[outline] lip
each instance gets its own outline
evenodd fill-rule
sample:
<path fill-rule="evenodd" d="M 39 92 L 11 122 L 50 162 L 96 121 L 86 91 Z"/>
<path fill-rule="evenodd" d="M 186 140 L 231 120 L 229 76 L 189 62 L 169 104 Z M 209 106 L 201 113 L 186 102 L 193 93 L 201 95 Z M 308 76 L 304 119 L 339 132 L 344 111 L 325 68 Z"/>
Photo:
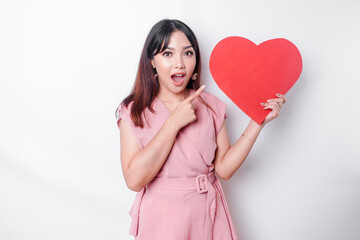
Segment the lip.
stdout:
<path fill-rule="evenodd" d="M 175 73 L 171 75 L 171 77 L 175 75 L 182 75 L 186 76 L 186 73 L 184 72 L 177 72 L 179 73 Z"/>
<path fill-rule="evenodd" d="M 186 78 L 186 74 L 182 72 L 177 72 L 179 73 L 175 73 L 171 75 L 171 77 L 172 81 L 175 86 L 181 86 L 184 82 Z M 173 76 L 174 76 L 176 75 L 183 75 L 182 79 L 180 80 L 182 81 L 174 81 Z"/>

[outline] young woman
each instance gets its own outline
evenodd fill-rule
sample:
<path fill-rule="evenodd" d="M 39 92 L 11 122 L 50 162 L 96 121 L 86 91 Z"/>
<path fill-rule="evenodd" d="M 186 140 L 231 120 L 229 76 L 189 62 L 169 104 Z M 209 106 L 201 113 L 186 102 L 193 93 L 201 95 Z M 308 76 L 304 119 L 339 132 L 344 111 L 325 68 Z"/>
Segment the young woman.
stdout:
<path fill-rule="evenodd" d="M 177 240 L 210 240 L 215 239 L 219 240 L 238 239 L 232 221 L 220 182 L 217 177 L 228 180 L 245 160 L 262 128 L 270 121 L 279 115 L 282 104 L 286 102 L 286 97 L 278 93 L 277 98 L 269 99 L 267 103 L 258 103 L 271 110 L 261 126 L 251 120 L 245 131 L 232 147 L 229 141 L 225 121 L 225 104 L 216 97 L 204 91 L 205 86 L 200 86 L 200 55 L 199 48 L 195 35 L 189 27 L 180 21 L 164 19 L 153 26 L 147 38 L 142 52 L 135 82 L 132 92 L 117 108 L 118 126 L 120 131 L 122 171 L 127 185 L 131 190 L 138 192 L 130 212 L 132 219 L 130 232 L 136 239 Z"/>

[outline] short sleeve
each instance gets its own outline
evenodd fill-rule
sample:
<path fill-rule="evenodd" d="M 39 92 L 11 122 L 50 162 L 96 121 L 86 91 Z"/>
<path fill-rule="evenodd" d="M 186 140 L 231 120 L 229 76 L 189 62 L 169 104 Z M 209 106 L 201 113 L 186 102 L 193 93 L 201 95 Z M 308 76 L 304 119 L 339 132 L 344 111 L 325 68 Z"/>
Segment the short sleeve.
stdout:
<path fill-rule="evenodd" d="M 130 130 L 135 138 L 141 149 L 142 149 L 144 145 L 143 144 L 144 139 L 143 138 L 143 129 L 136 127 L 131 118 L 131 111 L 132 103 L 131 101 L 127 107 L 124 104 L 120 104 L 116 110 L 117 125 L 120 131 L 120 121 L 121 119 L 125 120 L 130 128 Z"/>
<path fill-rule="evenodd" d="M 216 113 L 215 120 L 215 126 L 216 134 L 218 134 L 222 127 L 225 119 L 226 119 L 227 115 L 226 114 L 226 104 L 216 97 L 214 97 L 215 99 L 215 109 L 214 109 Z"/>
<path fill-rule="evenodd" d="M 204 99 L 206 103 L 210 106 L 213 111 L 211 111 L 213 117 L 216 134 L 218 134 L 227 116 L 226 113 L 226 104 L 220 100 L 220 99 L 213 95 L 209 93 L 205 92 L 203 92 L 204 94 Z"/>
<path fill-rule="evenodd" d="M 127 108 L 124 104 L 120 104 L 116 110 L 117 125 L 119 129 L 120 127 L 120 119 L 124 119 L 129 125 L 130 126 L 132 125 L 132 121 L 130 115 L 130 106 L 129 104 Z"/>

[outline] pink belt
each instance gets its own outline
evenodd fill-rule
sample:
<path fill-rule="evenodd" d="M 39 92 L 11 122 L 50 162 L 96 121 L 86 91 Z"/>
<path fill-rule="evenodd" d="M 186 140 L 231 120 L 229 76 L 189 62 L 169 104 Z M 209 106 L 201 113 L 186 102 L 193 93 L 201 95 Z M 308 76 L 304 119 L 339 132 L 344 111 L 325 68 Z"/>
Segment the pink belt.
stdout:
<path fill-rule="evenodd" d="M 151 190 L 155 190 L 158 192 L 162 192 L 166 194 L 183 194 L 187 193 L 196 192 L 196 191 L 200 194 L 207 193 L 206 212 L 206 240 L 212 240 L 213 231 L 213 227 L 216 209 L 216 193 L 214 188 L 212 184 L 215 183 L 215 184 L 219 190 L 220 195 L 230 226 L 232 234 L 233 239 L 238 239 L 233 225 L 224 194 L 219 180 L 218 180 L 213 171 L 208 174 L 201 174 L 196 177 L 192 178 L 155 178 L 152 182 L 137 193 L 134 203 L 129 213 L 132 218 L 130 229 L 130 234 L 136 236 L 138 232 L 139 214 L 141 202 L 146 189 Z"/>

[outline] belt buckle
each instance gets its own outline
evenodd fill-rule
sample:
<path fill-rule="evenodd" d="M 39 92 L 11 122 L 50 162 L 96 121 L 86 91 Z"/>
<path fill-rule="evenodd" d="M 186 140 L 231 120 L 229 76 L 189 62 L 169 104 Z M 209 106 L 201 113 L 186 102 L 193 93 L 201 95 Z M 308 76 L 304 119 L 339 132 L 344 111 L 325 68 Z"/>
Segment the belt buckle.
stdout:
<path fill-rule="evenodd" d="M 203 193 L 208 191 L 207 177 L 207 175 L 203 174 L 202 175 L 198 175 L 196 178 L 196 184 L 197 192 L 199 193 Z M 205 187 L 205 188 L 203 187 L 204 185 Z"/>

